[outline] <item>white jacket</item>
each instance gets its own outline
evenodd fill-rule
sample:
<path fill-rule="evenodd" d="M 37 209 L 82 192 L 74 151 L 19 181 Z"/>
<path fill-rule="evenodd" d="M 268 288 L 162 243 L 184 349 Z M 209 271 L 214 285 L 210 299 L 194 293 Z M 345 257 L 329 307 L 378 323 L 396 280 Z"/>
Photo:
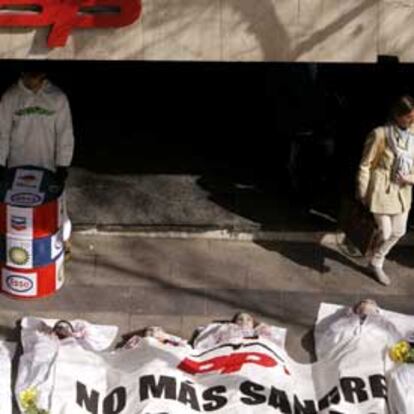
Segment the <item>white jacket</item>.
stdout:
<path fill-rule="evenodd" d="M 53 171 L 59 166 L 70 166 L 73 156 L 74 142 L 73 129 L 70 108 L 66 95 L 58 88 L 45 80 L 40 90 L 35 93 L 24 86 L 20 79 L 19 82 L 8 89 L 3 96 L 0 105 L 0 165 L 11 167 L 30 165 L 47 168 Z"/>

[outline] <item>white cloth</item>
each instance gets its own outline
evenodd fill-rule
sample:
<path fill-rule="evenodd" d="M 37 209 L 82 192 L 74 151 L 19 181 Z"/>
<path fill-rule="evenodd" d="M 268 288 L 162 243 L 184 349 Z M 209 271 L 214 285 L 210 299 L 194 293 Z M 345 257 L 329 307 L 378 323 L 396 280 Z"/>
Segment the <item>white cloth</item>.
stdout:
<path fill-rule="evenodd" d="M 58 355 L 59 345 L 59 341 L 56 336 L 41 332 L 34 331 L 27 335 L 22 337 L 24 352 L 19 361 L 18 375 L 15 388 L 16 398 L 20 406 L 21 393 L 29 389 L 35 389 L 38 393 L 38 408 L 47 408 L 49 405 L 50 396 L 53 390 L 55 378 L 55 363 Z M 21 413 L 25 412 L 21 406 Z"/>
<path fill-rule="evenodd" d="M 236 344 L 232 343 L 200 350 L 163 344 L 154 338 L 143 338 L 137 348 L 98 352 L 87 349 L 76 339 L 70 338 L 58 342 L 58 349 L 56 357 L 55 345 L 47 342 L 43 333 L 29 341 L 27 335 L 23 336 L 24 357 L 28 349 L 38 354 L 24 360 L 25 368 L 31 371 L 31 381 L 26 382 L 26 387 L 38 383 L 39 401 L 38 406 L 54 414 L 84 414 L 88 412 L 133 414 L 178 413 L 182 414 L 213 411 L 218 414 L 245 413 L 249 414 L 306 413 L 388 414 L 386 403 L 386 389 L 384 381 L 387 338 L 388 322 L 403 328 L 402 335 L 406 335 L 408 328 L 412 329 L 414 317 L 384 311 L 370 319 L 361 326 L 359 318 L 350 318 L 352 332 L 357 328 L 362 335 L 338 352 L 330 359 L 324 359 L 312 364 L 300 364 L 295 362 L 282 347 L 267 339 L 244 339 Z M 326 309 L 325 303 L 318 316 L 318 324 L 339 309 L 334 305 Z M 23 324 L 23 330 L 35 327 L 36 318 L 32 318 Z M 41 382 L 43 373 L 52 373 L 53 383 Z M 336 334 L 348 327 L 336 325 Z M 43 366 L 37 365 L 38 371 L 32 362 L 40 363 L 43 357 Z M 351 315 L 345 311 L 342 316 Z"/>
<path fill-rule="evenodd" d="M 379 360 L 383 359 L 387 349 L 399 340 L 403 335 L 382 311 L 378 314 L 369 315 L 363 320 L 350 309 L 342 308 L 318 322 L 315 328 L 315 348 L 318 359 L 325 359 L 334 358 L 344 353 L 353 357 L 354 350 L 360 356 L 364 350 L 372 355 L 377 354 Z"/>
<path fill-rule="evenodd" d="M 325 352 L 329 352 L 330 347 L 335 347 L 337 351 L 339 346 L 352 351 L 353 344 L 358 342 L 351 339 L 352 335 L 360 338 L 360 345 L 357 349 L 364 352 L 363 358 L 355 358 L 354 352 L 350 353 L 354 366 L 361 366 L 367 362 L 371 365 L 376 354 L 378 355 L 378 347 L 384 346 L 384 365 L 388 388 L 388 405 L 390 414 L 412 414 L 414 410 L 414 364 L 393 364 L 388 356 L 389 347 L 404 338 L 413 339 L 414 316 L 402 314 L 381 309 L 379 316 L 383 319 L 380 324 L 378 318 L 371 319 L 370 324 L 358 331 L 357 319 L 353 317 L 349 318 L 349 310 L 338 305 L 322 303 L 320 307 L 315 332 L 315 345 L 319 359 L 325 357 Z M 371 323 L 377 319 L 375 325 Z M 335 350 L 330 352 L 335 355 Z"/>
<path fill-rule="evenodd" d="M 67 321 L 72 325 L 74 332 L 74 336 L 83 348 L 98 351 L 103 351 L 110 347 L 116 337 L 119 329 L 113 325 L 101 325 L 90 323 L 81 319 Z M 25 352 L 29 350 L 38 339 L 39 332 L 44 331 L 44 328 L 52 329 L 58 321 L 57 319 L 51 319 L 32 317 L 24 317 L 22 320 L 22 344 Z"/>
<path fill-rule="evenodd" d="M 66 95 L 58 88 L 46 80 L 39 91 L 35 93 L 24 86 L 22 80 L 8 89 L 2 97 L 0 104 L 0 165 L 11 167 L 30 165 L 42 167 L 54 171 L 57 166 L 67 167 L 71 164 L 74 147 L 74 140 L 71 114 L 69 105 Z"/>
<path fill-rule="evenodd" d="M 11 389 L 12 367 L 12 360 L 15 350 L 15 344 L 8 342 L 0 341 L 0 412 L 3 414 L 12 414 L 12 394 Z"/>
<path fill-rule="evenodd" d="M 413 163 L 414 137 L 409 130 L 403 130 L 394 125 L 389 125 L 387 133 L 387 141 L 395 156 L 395 159 L 392 173 L 392 177 L 395 181 L 397 175 L 401 175 L 405 176 L 410 174 L 412 169 Z"/>
<path fill-rule="evenodd" d="M 164 333 L 159 337 L 155 337 L 155 339 L 164 344 L 168 344 L 172 346 L 183 347 L 189 347 L 189 346 L 187 341 L 175 335 Z M 140 346 L 147 337 L 143 337 L 139 335 L 134 335 L 128 340 L 123 347 L 125 349 L 134 349 Z"/>
<path fill-rule="evenodd" d="M 63 231 L 63 239 L 65 242 L 69 240 L 71 235 L 72 229 L 72 223 L 68 215 L 66 197 L 66 192 L 63 193 L 62 207 L 62 211 Z"/>
<path fill-rule="evenodd" d="M 53 389 L 40 385 L 38 391 L 49 404 L 40 406 L 52 414 L 84 414 L 88 412 L 134 414 L 158 414 L 165 413 L 194 414 L 200 412 L 213 412 L 217 414 L 239 414 L 310 413 L 387 414 L 385 397 L 373 394 L 375 378 L 383 374 L 382 359 L 370 355 L 369 348 L 362 350 L 362 359 L 347 358 L 347 364 L 340 360 L 326 361 L 309 364 L 298 364 L 280 347 L 266 339 L 245 340 L 235 346 L 227 344 L 200 352 L 189 348 L 162 344 L 154 338 L 142 338 L 141 345 L 133 349 L 118 349 L 111 352 L 93 352 L 81 347 L 77 341 L 61 341 L 56 360 L 45 363 L 54 374 Z M 351 392 L 355 385 L 362 384 L 362 393 Z M 335 395 L 342 395 L 336 402 Z"/>
<path fill-rule="evenodd" d="M 61 348 L 67 346 L 79 347 L 87 351 L 101 352 L 109 347 L 113 343 L 118 331 L 118 327 L 111 325 L 96 325 L 83 320 L 77 320 L 69 321 L 74 329 L 73 336 L 60 340 L 51 332 L 58 319 L 45 319 L 33 317 L 24 317 L 22 320 L 21 340 L 23 348 L 23 353 L 19 361 L 18 374 L 15 387 L 15 391 L 18 402 L 20 406 L 19 398 L 22 392 L 29 389 L 35 389 L 38 393 L 38 402 L 37 406 L 47 410 L 50 405 L 50 399 L 55 385 L 56 369 L 56 363 Z M 25 412 L 22 408 L 21 412 Z"/>
<path fill-rule="evenodd" d="M 388 379 L 388 385 L 389 387 L 388 396 L 390 414 L 412 414 L 414 411 L 414 364 L 399 364 L 396 368 L 390 375 Z"/>
<path fill-rule="evenodd" d="M 194 341 L 194 349 L 203 349 L 210 348 L 223 343 L 237 343 L 243 341 L 244 339 L 257 337 L 268 340 L 283 348 L 285 347 L 286 332 L 285 328 L 264 324 L 260 324 L 252 329 L 245 328 L 233 323 L 212 323 L 203 328 L 199 329 L 199 333 Z"/>

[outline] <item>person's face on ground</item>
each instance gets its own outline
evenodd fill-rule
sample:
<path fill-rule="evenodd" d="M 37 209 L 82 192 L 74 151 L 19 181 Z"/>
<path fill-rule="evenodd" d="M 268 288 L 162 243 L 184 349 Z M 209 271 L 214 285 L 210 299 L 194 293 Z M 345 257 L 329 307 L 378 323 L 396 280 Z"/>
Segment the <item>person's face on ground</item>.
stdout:
<path fill-rule="evenodd" d="M 73 332 L 73 328 L 69 322 L 65 321 L 59 321 L 52 330 L 59 339 L 64 339 L 72 336 Z"/>
<path fill-rule="evenodd" d="M 408 128 L 413 124 L 414 120 L 414 110 L 412 110 L 412 111 L 404 115 L 397 116 L 395 117 L 395 121 L 398 126 L 403 129 L 407 129 Z"/>
<path fill-rule="evenodd" d="M 159 340 L 163 340 L 165 338 L 166 334 L 164 330 L 160 327 L 156 326 L 151 326 L 145 329 L 144 337 L 153 337 Z"/>
<path fill-rule="evenodd" d="M 354 313 L 360 316 L 365 316 L 379 313 L 379 308 L 377 304 L 374 300 L 369 299 L 365 299 L 355 305 L 354 309 Z"/>
<path fill-rule="evenodd" d="M 46 74 L 42 72 L 23 72 L 22 75 L 22 79 L 23 83 L 26 87 L 34 92 L 36 92 L 41 88 L 46 77 Z"/>
<path fill-rule="evenodd" d="M 244 328 L 248 328 L 253 329 L 254 327 L 254 322 L 253 318 L 250 314 L 246 313 L 241 313 L 237 315 L 234 322 L 238 325 Z"/>

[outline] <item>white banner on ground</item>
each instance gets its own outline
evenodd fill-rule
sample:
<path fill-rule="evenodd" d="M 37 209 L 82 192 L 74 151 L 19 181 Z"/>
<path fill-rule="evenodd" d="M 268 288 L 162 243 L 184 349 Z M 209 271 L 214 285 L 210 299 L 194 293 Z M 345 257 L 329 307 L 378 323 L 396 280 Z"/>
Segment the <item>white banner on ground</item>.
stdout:
<path fill-rule="evenodd" d="M 257 413 L 310 414 L 386 414 L 386 389 L 384 375 L 384 362 L 374 354 L 372 359 L 363 349 L 358 360 L 349 359 L 346 353 L 338 354 L 336 358 L 321 361 L 314 364 L 299 364 L 288 356 L 283 346 L 264 338 L 242 340 L 238 342 L 224 343 L 200 350 L 195 350 L 187 346 L 176 346 L 161 343 L 154 338 L 144 338 L 135 349 L 122 349 L 109 352 L 98 352 L 86 347 L 76 339 L 71 338 L 59 341 L 48 335 L 33 331 L 28 335 L 23 324 L 24 354 L 20 361 L 16 392 L 18 396 L 22 390 L 33 387 L 37 388 L 40 395 L 38 406 L 55 414 L 180 414 L 206 412 L 213 412 L 221 414 Z M 354 350 L 353 356 L 358 357 L 358 352 Z"/>

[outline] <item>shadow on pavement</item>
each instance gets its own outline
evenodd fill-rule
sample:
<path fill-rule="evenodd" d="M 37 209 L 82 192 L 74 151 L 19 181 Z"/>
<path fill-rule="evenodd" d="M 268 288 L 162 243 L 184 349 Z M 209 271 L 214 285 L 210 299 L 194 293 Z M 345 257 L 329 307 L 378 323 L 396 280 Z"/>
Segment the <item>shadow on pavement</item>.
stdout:
<path fill-rule="evenodd" d="M 413 250 L 414 248 L 411 246 L 398 246 L 398 243 L 397 246 L 390 252 L 389 259 L 396 261 L 399 264 L 408 268 L 409 269 L 414 269 L 414 259 Z"/>
<path fill-rule="evenodd" d="M 306 199 L 295 197 L 283 183 L 283 179 L 269 181 L 269 178 L 253 176 L 216 175 L 210 174 L 198 178 L 197 183 L 203 190 L 208 192 L 208 200 L 213 202 L 231 212 L 254 222 L 259 230 L 266 231 L 334 231 L 336 227 L 335 217 L 331 220 L 312 214 Z M 325 204 L 331 205 L 334 201 L 326 197 Z M 331 209 L 326 215 L 332 217 Z"/>
<path fill-rule="evenodd" d="M 310 363 L 316 362 L 317 359 L 315 349 L 314 334 L 314 330 L 312 327 L 310 330 L 306 331 L 304 335 L 301 338 L 301 344 L 303 348 L 308 354 L 310 358 Z"/>
<path fill-rule="evenodd" d="M 331 271 L 331 268 L 324 263 L 327 259 L 335 261 L 352 269 L 371 279 L 374 279 L 364 266 L 358 264 L 349 258 L 338 252 L 328 247 L 314 243 L 292 242 L 278 242 L 256 241 L 256 244 L 268 250 L 277 252 L 285 257 L 301 266 L 314 270 L 321 273 L 327 273 Z"/>

